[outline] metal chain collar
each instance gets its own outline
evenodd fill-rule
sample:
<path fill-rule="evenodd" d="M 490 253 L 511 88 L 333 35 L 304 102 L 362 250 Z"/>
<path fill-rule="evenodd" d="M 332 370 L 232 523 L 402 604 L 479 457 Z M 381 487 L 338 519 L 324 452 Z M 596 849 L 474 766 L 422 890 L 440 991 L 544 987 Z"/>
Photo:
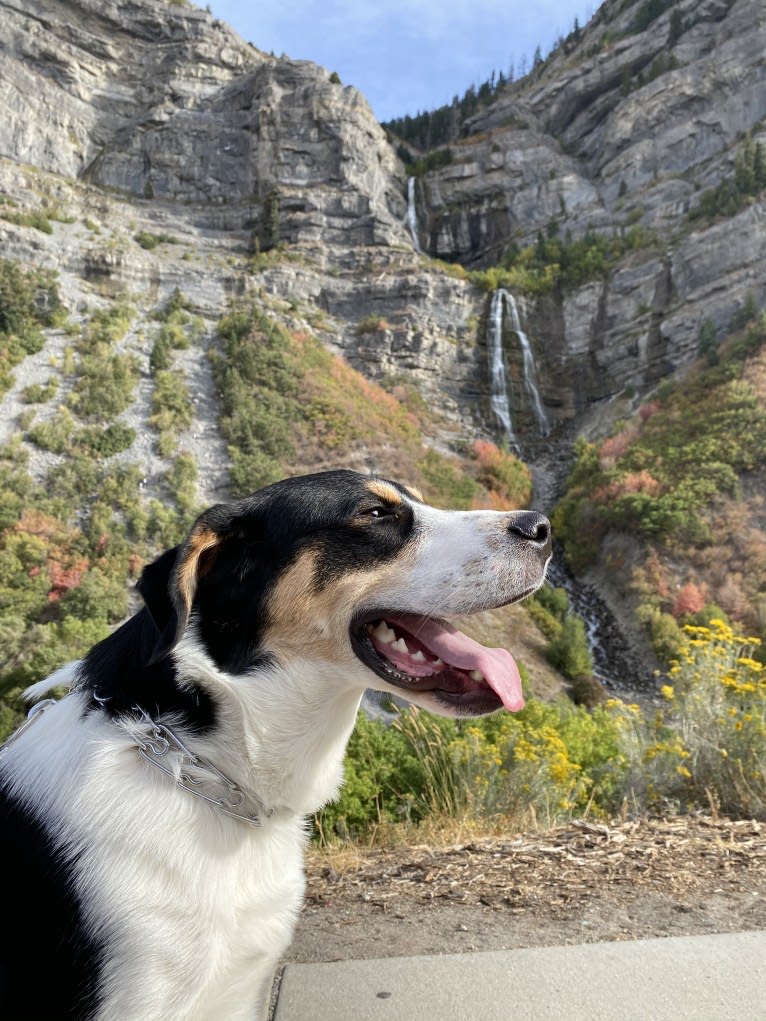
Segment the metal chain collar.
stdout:
<path fill-rule="evenodd" d="M 205 757 L 193 753 L 169 727 L 155 721 L 142 709 L 136 707 L 137 718 L 129 722 L 128 731 L 135 743 L 142 758 L 172 779 L 178 787 L 203 800 L 223 814 L 257 827 L 274 813 L 265 809 L 261 801 L 252 793 L 244 790 Z M 0 747 L 1 752 L 17 740 L 47 709 L 57 703 L 57 699 L 46 699 L 33 706 L 29 711 L 27 719 Z"/>
<path fill-rule="evenodd" d="M 244 790 L 205 757 L 193 753 L 169 727 L 155 721 L 142 709 L 136 708 L 138 718 L 129 730 L 143 759 L 171 778 L 177 786 L 211 805 L 223 814 L 243 821 L 253 826 L 260 826 L 264 819 L 272 816 L 272 811 L 266 811 L 262 803 L 253 793 Z"/>

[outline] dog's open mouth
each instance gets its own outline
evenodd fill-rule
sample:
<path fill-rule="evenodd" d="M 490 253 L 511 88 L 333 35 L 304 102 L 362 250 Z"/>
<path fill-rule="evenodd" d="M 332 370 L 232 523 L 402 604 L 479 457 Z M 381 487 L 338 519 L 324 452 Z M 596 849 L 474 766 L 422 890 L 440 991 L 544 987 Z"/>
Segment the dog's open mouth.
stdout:
<path fill-rule="evenodd" d="M 443 704 L 469 715 L 491 712 L 503 706 L 514 712 L 523 708 L 524 702 L 518 668 L 511 654 L 505 650 L 484 647 L 443 620 L 408 614 L 386 614 L 365 621 L 352 629 L 352 643 L 359 658 L 383 680 L 407 692 L 428 693 Z"/>

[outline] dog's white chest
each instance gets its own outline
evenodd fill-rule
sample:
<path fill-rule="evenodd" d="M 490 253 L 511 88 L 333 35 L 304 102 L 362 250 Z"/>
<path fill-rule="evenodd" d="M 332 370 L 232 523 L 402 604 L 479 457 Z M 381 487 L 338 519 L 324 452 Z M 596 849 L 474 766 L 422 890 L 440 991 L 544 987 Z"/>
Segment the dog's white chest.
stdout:
<path fill-rule="evenodd" d="M 183 839 L 151 869 L 132 867 L 128 853 L 109 863 L 109 876 L 101 875 L 99 900 L 105 907 L 105 922 L 112 932 L 104 968 L 103 1002 L 98 1018 L 143 1021 L 148 1013 L 141 989 L 152 989 L 152 1013 L 165 1019 L 213 1021 L 256 1017 L 256 1004 L 270 982 L 275 962 L 289 942 L 304 891 L 301 856 L 294 836 L 278 823 L 243 835 L 240 845 L 222 854 L 214 831 L 197 835 L 203 843 L 207 837 L 214 847 L 203 848 Z M 113 866 L 125 878 L 115 883 Z"/>

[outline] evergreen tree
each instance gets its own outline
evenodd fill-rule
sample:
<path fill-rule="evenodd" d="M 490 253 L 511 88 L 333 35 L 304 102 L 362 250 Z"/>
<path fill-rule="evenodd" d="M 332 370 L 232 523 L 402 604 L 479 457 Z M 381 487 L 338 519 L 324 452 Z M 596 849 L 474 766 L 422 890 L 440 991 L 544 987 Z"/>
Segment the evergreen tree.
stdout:
<path fill-rule="evenodd" d="M 671 15 L 669 29 L 668 44 L 670 47 L 674 46 L 684 31 L 683 15 L 679 9 L 675 8 Z"/>
<path fill-rule="evenodd" d="M 717 364 L 719 359 L 717 349 L 717 332 L 714 323 L 707 317 L 700 326 L 698 337 L 698 353 L 707 359 L 709 365 L 713 366 Z"/>

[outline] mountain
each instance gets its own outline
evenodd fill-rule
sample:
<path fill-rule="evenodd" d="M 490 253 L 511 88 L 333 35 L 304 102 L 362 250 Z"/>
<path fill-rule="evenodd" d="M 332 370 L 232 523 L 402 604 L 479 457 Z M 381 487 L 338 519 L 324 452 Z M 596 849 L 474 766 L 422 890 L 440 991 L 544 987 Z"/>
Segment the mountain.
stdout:
<path fill-rule="evenodd" d="M 0 373 L 3 486 L 0 496 L 0 598 L 3 614 L 5 685 L 21 685 L 84 647 L 126 612 L 125 582 L 153 550 L 176 541 L 196 507 L 293 471 L 344 464 L 405 477 L 444 505 L 507 506 L 529 500 L 529 473 L 503 442 L 510 438 L 496 415 L 502 383 L 513 433 L 532 469 L 541 503 L 552 505 L 579 433 L 602 442 L 621 420 L 638 414 L 658 385 L 682 378 L 696 360 L 701 337 L 712 351 L 731 323 L 763 305 L 766 281 L 760 256 L 766 102 L 765 15 L 756 0 L 610 1 L 526 76 L 477 93 L 476 102 L 452 111 L 429 149 L 405 121 L 379 126 L 360 92 L 313 63 L 272 57 L 245 43 L 213 16 L 184 2 L 156 0 L 0 0 Z M 526 644 L 535 675 L 551 685 L 532 636 Z M 490 380 L 491 353 L 506 370 Z M 498 627 L 523 627 L 521 611 Z"/>
<path fill-rule="evenodd" d="M 695 358 L 700 324 L 709 318 L 719 334 L 751 294 L 762 306 L 765 281 L 761 253 L 763 175 L 756 186 L 735 179 L 747 138 L 754 149 L 766 141 L 766 14 L 757 0 L 642 0 L 607 0 L 586 28 L 563 40 L 547 60 L 522 79 L 496 90 L 489 103 L 442 135 L 447 141 L 416 163 L 422 249 L 437 257 L 473 266 L 507 265 L 520 271 L 530 265 L 538 271 L 527 290 L 526 319 L 540 361 L 543 399 L 558 419 L 579 419 L 601 401 L 613 399 L 627 388 L 642 392 Z M 735 195 L 706 203 L 706 195 L 728 180 Z M 541 270 L 568 259 L 570 272 L 546 280 Z M 422 137 L 423 124 L 408 124 L 411 136 Z M 544 247 L 552 234 L 558 243 Z"/>

